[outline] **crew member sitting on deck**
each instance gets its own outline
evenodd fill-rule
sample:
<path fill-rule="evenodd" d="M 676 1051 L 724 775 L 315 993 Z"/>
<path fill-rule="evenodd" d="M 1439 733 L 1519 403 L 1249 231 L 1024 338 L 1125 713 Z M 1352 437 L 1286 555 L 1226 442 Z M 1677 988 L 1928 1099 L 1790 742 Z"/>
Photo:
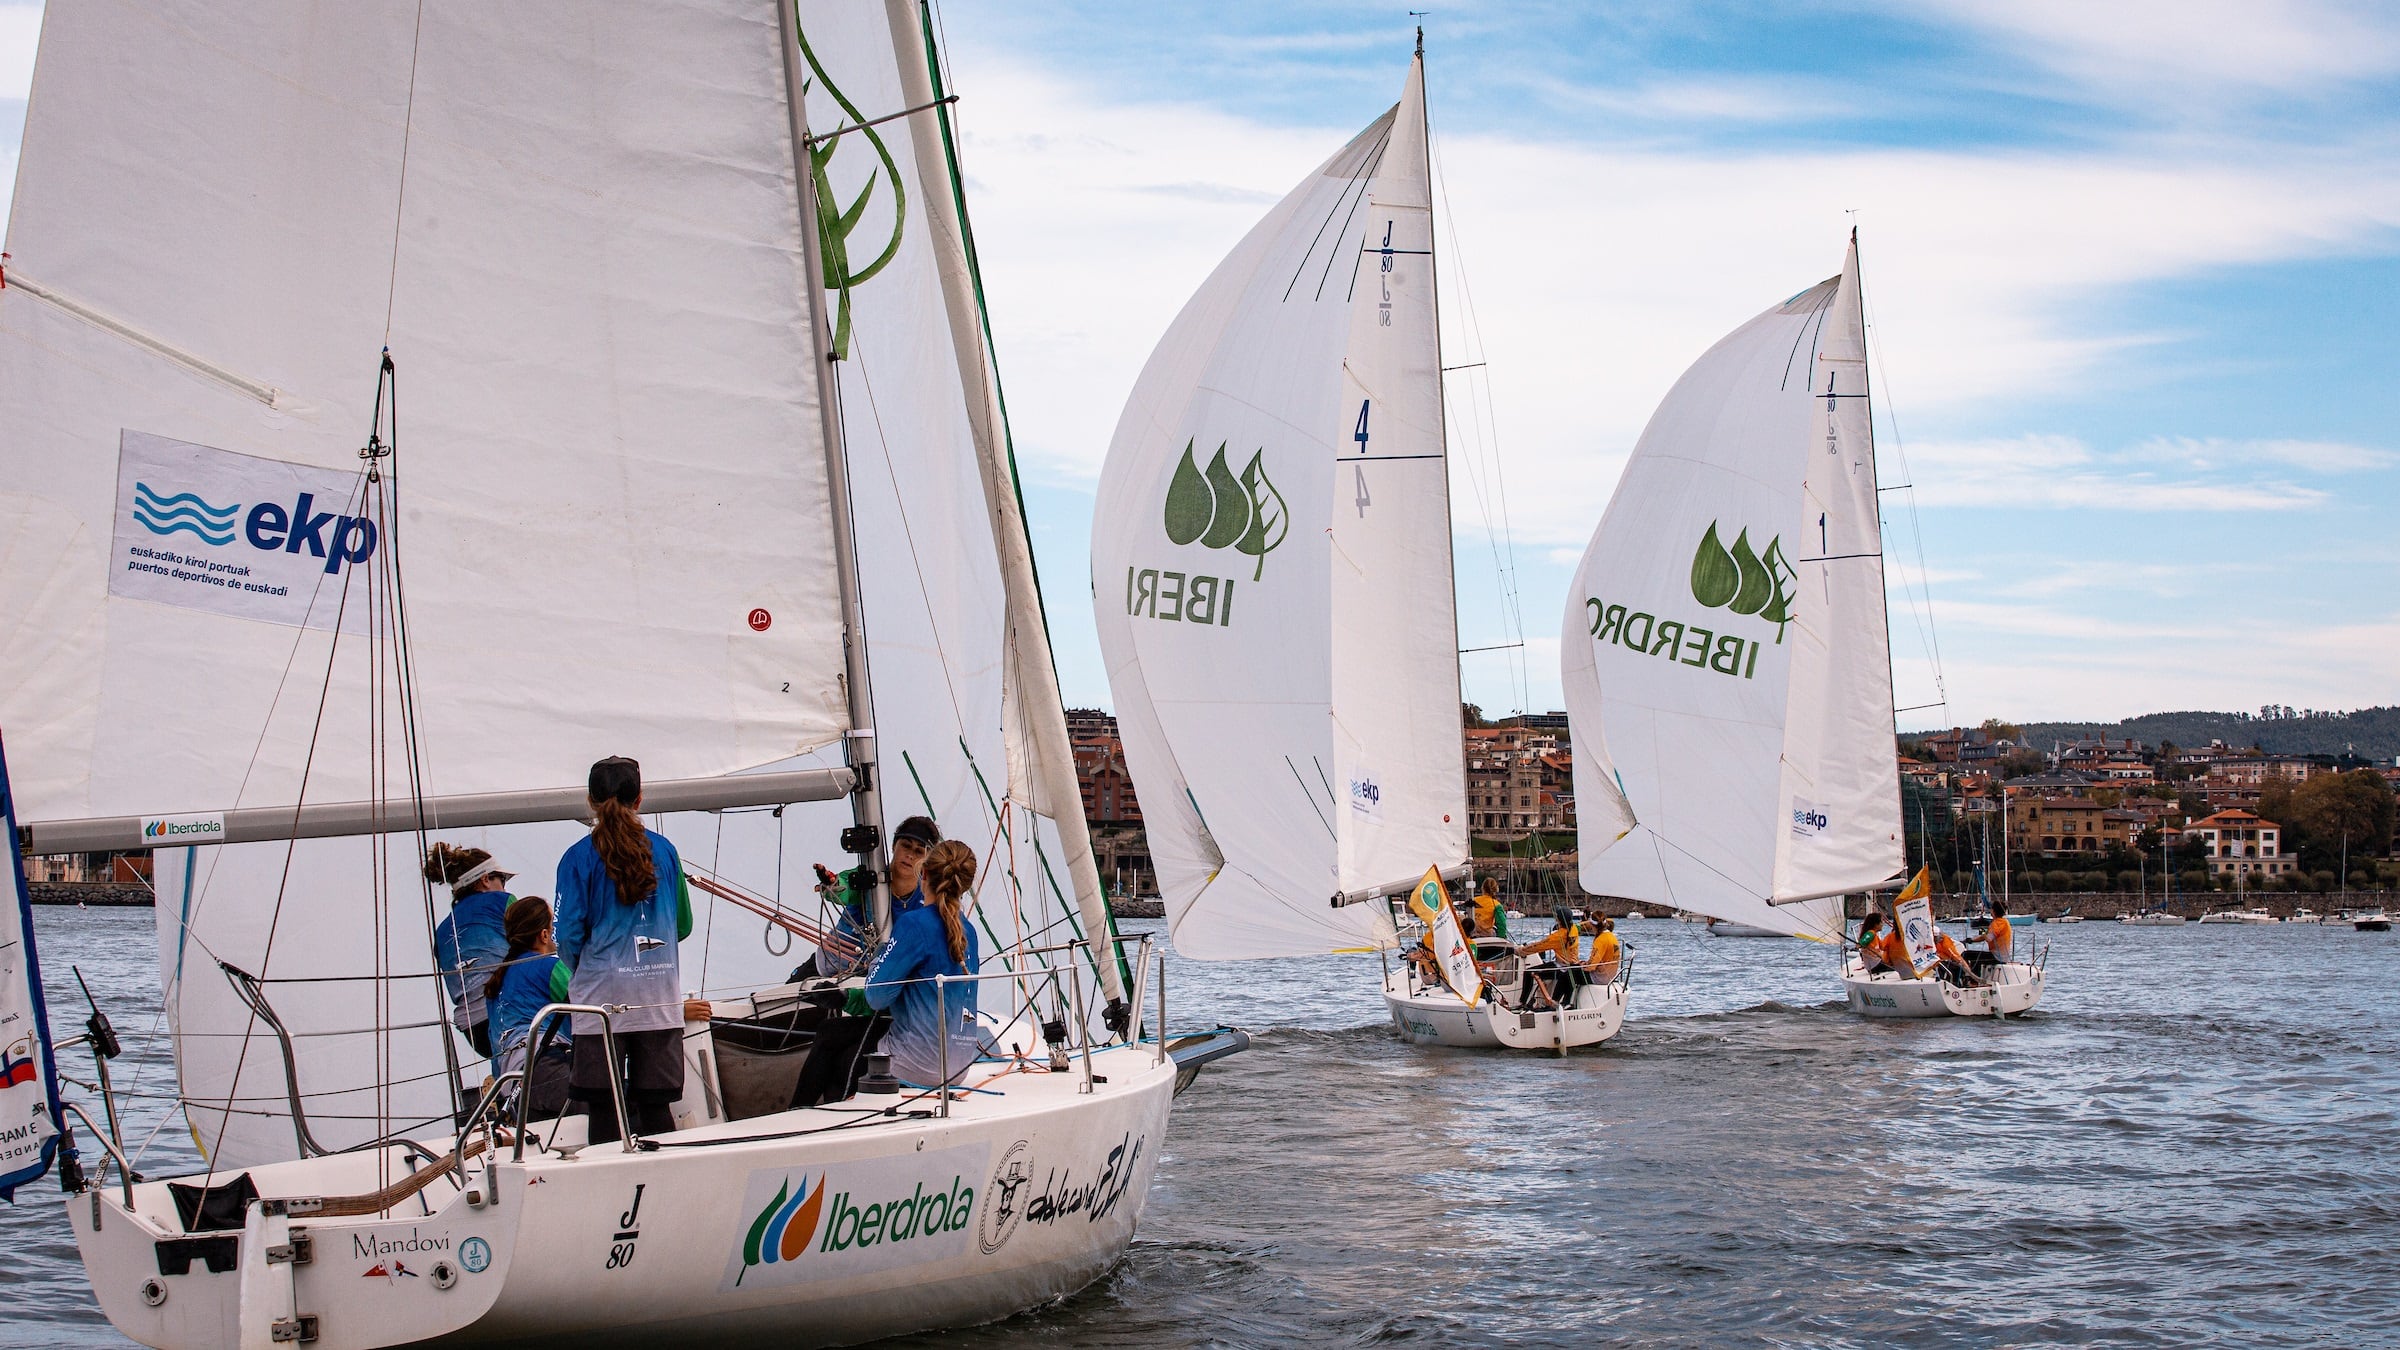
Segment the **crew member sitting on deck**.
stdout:
<path fill-rule="evenodd" d="M 484 997 L 492 1012 L 491 1023 L 495 1062 L 500 1073 L 525 1070 L 524 1090 L 531 1090 L 529 1119 L 550 1119 L 565 1111 L 572 1040 L 571 1018 L 559 1020 L 541 1059 L 528 1067 L 531 1022 L 544 1005 L 569 1002 L 569 969 L 557 956 L 552 910 L 543 897 L 527 896 L 510 903 L 506 918 L 508 946 L 504 964 L 485 980 Z"/>
<path fill-rule="evenodd" d="M 923 870 L 931 899 L 894 918 L 892 939 L 875 960 L 862 994 L 854 990 L 852 1012 L 864 1015 L 866 1008 L 891 1010 L 894 1019 L 881 1047 L 890 1054 L 893 1073 L 906 1083 L 929 1087 L 944 1082 L 944 1053 L 949 1082 L 957 1083 L 982 1050 L 976 1027 L 977 983 L 969 980 L 936 988 L 936 976 L 973 976 L 978 970 L 977 936 L 963 918 L 963 904 L 978 871 L 975 855 L 965 844 L 954 840 L 937 844 L 924 859 Z"/>
<path fill-rule="evenodd" d="M 435 843 L 428 849 L 423 870 L 426 880 L 447 885 L 453 895 L 451 911 L 434 929 L 436 957 L 451 1006 L 453 1022 L 477 1052 L 488 1057 L 494 1052 L 484 985 L 502 961 L 508 945 L 503 920 L 512 898 L 506 886 L 514 874 L 499 867 L 487 850 Z"/>
<path fill-rule="evenodd" d="M 1537 987 L 1551 992 L 1553 1004 L 1566 1002 L 1581 973 L 1579 962 L 1583 914 L 1562 904 L 1555 911 L 1556 927 L 1552 933 L 1515 949 L 1520 958 L 1548 952 L 1553 956 L 1554 967 L 1547 972 L 1529 963 L 1523 969 L 1520 999 L 1523 1004 L 1532 1005 Z"/>
<path fill-rule="evenodd" d="M 1587 965 L 1594 980 L 1603 984 L 1613 983 L 1618 975 L 1622 958 L 1621 942 L 1614 931 L 1613 919 L 1604 917 L 1599 919 Z"/>
<path fill-rule="evenodd" d="M 1903 941 L 1897 931 L 1884 929 L 1884 916 L 1879 912 L 1871 912 L 1863 919 L 1857 940 L 1862 960 L 1862 973 L 1870 975 L 1889 970 L 1905 978 L 1914 978 L 1914 972 Z"/>
<path fill-rule="evenodd" d="M 1932 973 L 1957 985 L 1963 986 L 1974 983 L 1973 976 L 1960 947 L 1949 935 L 1937 926 L 1934 935 L 1934 945 L 1939 964 Z"/>
<path fill-rule="evenodd" d="M 1472 935 L 1508 938 L 1507 911 L 1500 898 L 1498 878 L 1486 875 L 1470 904 L 1474 926 Z"/>

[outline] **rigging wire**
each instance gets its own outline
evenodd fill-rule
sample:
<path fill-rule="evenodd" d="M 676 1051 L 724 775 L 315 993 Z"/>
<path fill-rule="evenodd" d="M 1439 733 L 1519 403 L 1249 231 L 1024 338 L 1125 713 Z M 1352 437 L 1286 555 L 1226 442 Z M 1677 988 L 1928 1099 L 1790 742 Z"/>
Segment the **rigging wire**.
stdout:
<path fill-rule="evenodd" d="M 1883 358 L 1879 324 L 1875 320 L 1861 265 L 1860 274 L 1861 303 L 1868 343 L 1882 374 L 1878 396 L 1870 401 L 1870 412 L 1880 407 L 1891 432 L 1892 449 L 1900 467 L 1902 481 L 1894 489 L 1904 492 L 1916 561 L 1915 576 L 1903 580 L 1902 594 L 1908 603 L 1924 651 L 1929 662 L 1937 696 L 1936 702 L 1917 707 L 1948 707 L 1946 680 L 1931 603 L 1931 582 L 1925 556 L 1924 539 L 1915 491 L 1916 476 L 1908 460 L 1891 391 L 1889 360 Z M 1882 508 L 1880 492 L 1876 505 L 1879 516 Z"/>
<path fill-rule="evenodd" d="M 1448 191 L 1448 182 L 1430 105 L 1427 110 L 1429 158 L 1434 185 L 1442 203 L 1441 222 L 1449 241 L 1447 274 L 1453 278 L 1464 314 L 1469 350 L 1457 354 L 1465 359 L 1445 366 L 1444 373 L 1464 373 L 1469 453 L 1464 462 L 1484 522 L 1498 593 L 1503 636 L 1514 643 L 1494 646 L 1517 653 L 1508 659 L 1519 711 L 1531 712 L 1530 675 L 1523 652 L 1526 635 L 1515 545 L 1490 379 L 1488 347 L 1483 336 Z"/>

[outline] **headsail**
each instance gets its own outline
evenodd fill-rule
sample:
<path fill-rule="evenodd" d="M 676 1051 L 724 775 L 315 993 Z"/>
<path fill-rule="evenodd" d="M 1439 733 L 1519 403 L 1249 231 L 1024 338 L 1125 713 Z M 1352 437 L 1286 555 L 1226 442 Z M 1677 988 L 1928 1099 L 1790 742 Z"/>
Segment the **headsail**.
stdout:
<path fill-rule="evenodd" d="M 1584 888 L 1823 940 L 1842 934 L 1839 895 L 1887 882 L 1902 866 L 1889 665 L 1856 242 L 1841 274 L 1765 312 L 1714 346 L 1678 381 L 1645 429 L 1577 572 L 1561 634 L 1565 689 L 1575 742 Z"/>
<path fill-rule="evenodd" d="M 307 609 L 295 620 L 127 594 L 110 538 L 124 533 L 277 586 L 294 567 L 331 597 L 368 545 L 327 501 L 355 488 L 385 341 L 399 367 L 401 513 L 424 788 L 433 794 L 572 786 L 599 753 L 633 754 L 651 779 L 842 764 L 843 634 L 811 324 L 841 325 L 844 410 L 887 800 L 987 852 L 1011 798 L 1015 868 L 985 884 L 987 948 L 1072 936 L 1070 860 L 1011 767 L 1009 647 L 1048 660 L 1005 585 L 968 385 L 927 202 L 953 191 L 951 172 L 899 121 L 818 144 L 825 187 L 849 213 L 832 316 L 811 302 L 781 17 L 773 5 L 427 7 L 327 28 L 308 4 L 145 7 L 105 3 L 48 17 L 0 306 L 0 387 L 12 426 L 0 467 L 0 714 L 40 773 L 40 817 L 191 812 L 292 801 L 306 761 L 309 801 L 407 798 L 397 722 L 379 747 L 368 710 L 394 683 L 350 640 L 326 678 L 333 619 Z M 160 948 L 188 1113 L 212 1160 L 231 1166 L 293 1153 L 284 1073 L 217 962 L 269 978 L 318 1139 L 335 1147 L 450 1114 L 442 1019 L 410 835 L 161 851 Z M 797 13 L 818 69 L 800 71 L 816 132 L 923 107 L 924 32 L 914 3 L 867 8 L 809 1 Z M 656 819 L 691 860 L 762 893 L 827 858 L 848 807 L 834 801 L 788 811 Z M 761 948 L 753 921 L 704 916 L 684 959 L 688 984 L 722 990 L 782 977 L 799 956 Z M 564 822 L 444 832 L 493 850 L 537 894 L 579 827 Z M 168 455 L 287 480 L 255 493 L 133 472 Z M 262 504 L 281 512 L 273 552 L 249 534 Z M 94 159 L 89 126 L 116 127 Z"/>
<path fill-rule="evenodd" d="M 1390 941 L 1389 911 L 1380 903 L 1332 907 L 1332 897 L 1378 887 L 1405 891 L 1429 865 L 1451 870 L 1468 857 L 1421 60 L 1412 67 L 1402 100 L 1305 180 L 1256 226 L 1191 299 L 1151 356 L 1119 423 L 1101 479 L 1092 547 L 1098 630 L 1177 948 L 1200 957 L 1253 957 L 1330 951 Z"/>

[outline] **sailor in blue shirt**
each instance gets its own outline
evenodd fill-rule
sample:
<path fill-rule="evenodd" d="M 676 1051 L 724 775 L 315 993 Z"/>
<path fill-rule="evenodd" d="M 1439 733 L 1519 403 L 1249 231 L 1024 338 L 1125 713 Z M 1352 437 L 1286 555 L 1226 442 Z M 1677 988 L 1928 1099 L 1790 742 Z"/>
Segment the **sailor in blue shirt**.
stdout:
<path fill-rule="evenodd" d="M 972 975 L 979 969 L 976 935 L 962 912 L 978 866 L 970 848 L 955 840 L 934 846 L 924 864 L 929 901 L 894 918 L 892 940 L 875 959 L 864 992 L 864 1001 L 874 1009 L 892 1011 L 892 1022 L 881 1048 L 890 1055 L 893 1072 L 905 1082 L 927 1087 L 944 1081 L 942 1038 L 946 1029 L 948 1082 L 959 1082 L 982 1050 L 976 1024 L 977 983 L 957 983 L 936 991 L 934 977 Z"/>
<path fill-rule="evenodd" d="M 570 1002 L 570 969 L 557 957 L 551 907 L 541 897 L 525 896 L 512 902 L 505 920 L 509 944 L 505 964 L 485 980 L 484 993 L 490 1010 L 494 1061 L 499 1074 L 522 1070 L 533 1094 L 529 1118 L 546 1119 L 559 1115 L 565 1106 L 572 1038 L 571 1027 L 555 1023 L 541 1062 L 529 1065 L 531 1021 L 546 1004 Z"/>
<path fill-rule="evenodd" d="M 503 920 L 512 897 L 506 886 L 514 874 L 498 867 L 489 851 L 436 842 L 427 852 L 424 868 L 425 879 L 450 886 L 453 897 L 451 912 L 437 925 L 434 935 L 436 958 L 451 1006 L 454 1024 L 478 1053 L 489 1057 L 493 1052 L 483 985 L 504 958 L 508 946 Z"/>
<path fill-rule="evenodd" d="M 570 969 L 569 996 L 577 1004 L 621 1006 L 612 1023 L 619 1064 L 609 1064 L 599 1016 L 576 1013 L 571 1094 L 585 1105 L 594 1143 L 619 1139 L 611 1096 L 611 1079 L 623 1087 L 629 1116 L 640 1133 L 652 1135 L 673 1131 L 671 1104 L 681 1096 L 684 1073 L 682 1046 L 684 1013 L 677 946 L 692 928 L 688 889 L 678 854 L 670 842 L 640 825 L 640 765 L 631 759 L 609 758 L 593 765 L 587 790 L 596 820 L 591 834 L 568 849 L 558 864 L 555 932 L 559 955 Z"/>

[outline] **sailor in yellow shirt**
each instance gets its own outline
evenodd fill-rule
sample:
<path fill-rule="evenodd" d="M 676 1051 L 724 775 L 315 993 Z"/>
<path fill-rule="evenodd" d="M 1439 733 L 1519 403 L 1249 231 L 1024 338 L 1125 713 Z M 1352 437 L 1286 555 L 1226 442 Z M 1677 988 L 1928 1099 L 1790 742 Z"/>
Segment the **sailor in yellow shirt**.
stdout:
<path fill-rule="evenodd" d="M 1497 878 L 1486 876 L 1471 901 L 1474 928 L 1471 936 L 1494 936 L 1506 938 L 1508 934 L 1506 909 L 1499 898 Z"/>
<path fill-rule="evenodd" d="M 2001 902 L 1993 899 L 1989 906 L 1988 930 L 1977 935 L 1984 939 L 1985 950 L 1966 952 L 1968 964 L 1979 973 L 1987 973 L 1993 965 L 2009 962 L 2013 959 L 2013 931 Z"/>
<path fill-rule="evenodd" d="M 1621 943 L 1613 928 L 1613 920 L 1604 917 L 1598 920 L 1587 965 L 1594 980 L 1603 984 L 1613 983 L 1619 971 L 1622 957 Z"/>

